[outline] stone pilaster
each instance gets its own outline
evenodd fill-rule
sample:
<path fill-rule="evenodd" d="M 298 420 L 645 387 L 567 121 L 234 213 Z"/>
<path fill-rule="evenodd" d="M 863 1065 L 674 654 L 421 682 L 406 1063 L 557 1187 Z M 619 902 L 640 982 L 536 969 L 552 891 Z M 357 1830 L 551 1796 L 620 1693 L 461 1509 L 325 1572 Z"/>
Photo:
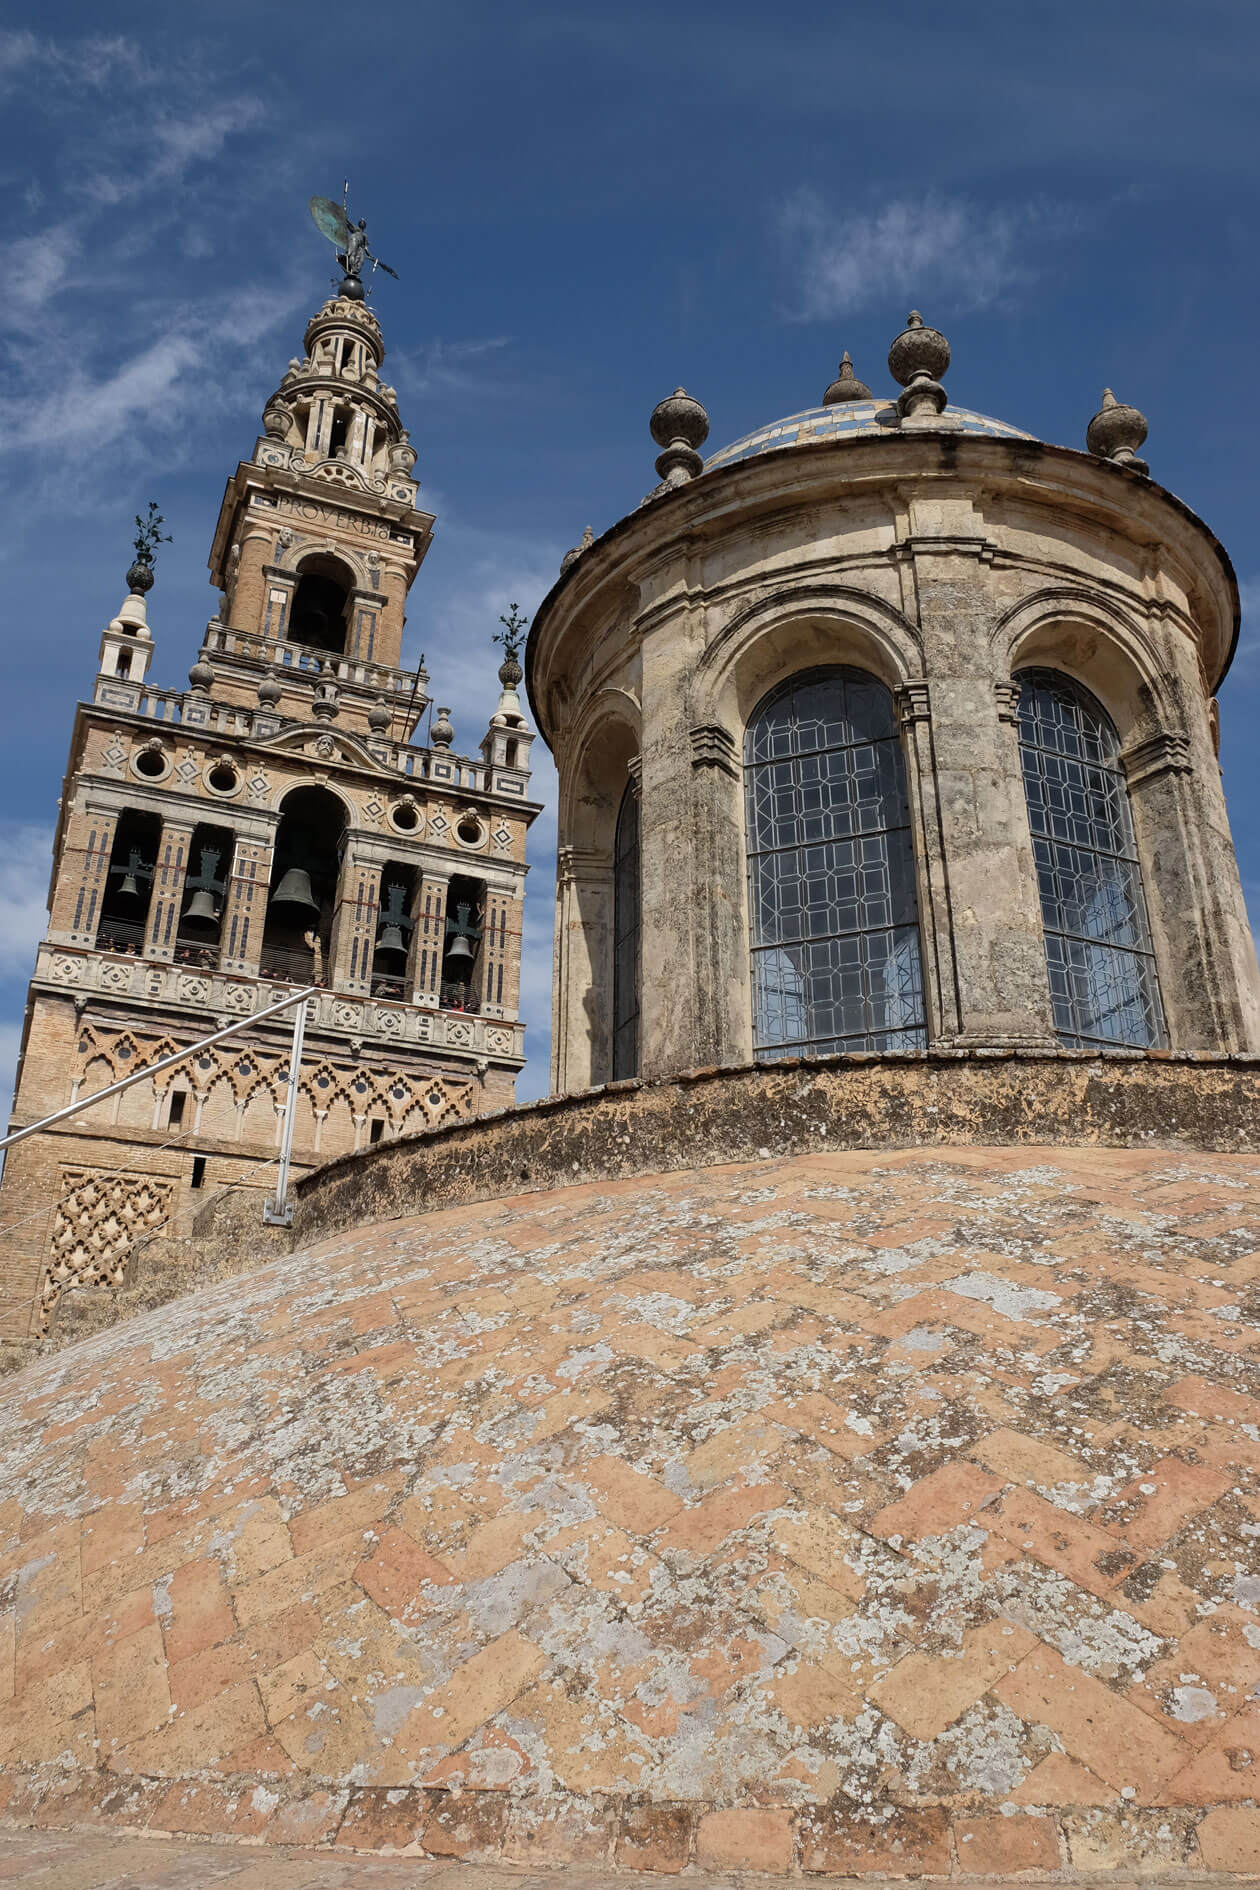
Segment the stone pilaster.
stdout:
<path fill-rule="evenodd" d="M 360 853 L 352 841 L 347 845 L 340 872 L 331 935 L 328 982 L 334 989 L 348 994 L 365 995 L 370 991 L 380 900 L 381 867 L 377 861 Z"/>
<path fill-rule="evenodd" d="M 915 680 L 894 692 L 905 765 L 912 832 L 929 1044 L 949 1044 L 957 1038 L 960 1026 L 959 996 L 953 945 L 953 927 L 938 800 L 936 794 L 931 712 L 930 687 L 925 681 Z"/>
<path fill-rule="evenodd" d="M 169 960 L 174 956 L 187 874 L 193 824 L 163 821 L 146 924 L 143 953 L 146 958 Z"/>
<path fill-rule="evenodd" d="M 427 1008 L 437 1008 L 439 1003 L 445 924 L 448 878 L 426 868 L 422 874 L 416 897 L 411 956 L 411 1001 Z"/>
<path fill-rule="evenodd" d="M 489 888 L 486 897 L 482 940 L 476 972 L 476 993 L 482 1014 L 501 1018 L 515 1001 L 511 975 L 513 965 L 519 963 L 521 939 L 520 905 L 510 892 Z"/>
<path fill-rule="evenodd" d="M 968 502 L 952 506 L 912 508 L 912 517 L 929 531 L 912 538 L 925 665 L 930 678 L 931 742 L 944 889 L 952 934 L 958 1022 L 953 1041 L 960 1046 L 1048 1045 L 1054 1042 L 1040 900 L 1030 838 L 1017 730 L 993 685 L 1010 680 L 996 669 L 990 638 L 991 603 L 984 577 L 986 542 L 974 533 L 980 523 Z M 950 1041 L 948 1025 L 937 1040 Z"/>
<path fill-rule="evenodd" d="M 238 833 L 225 896 L 220 934 L 220 965 L 223 970 L 258 975 L 262 948 L 273 853 L 274 833 L 243 835 Z"/>
<path fill-rule="evenodd" d="M 690 728 L 691 793 L 695 841 L 695 867 L 691 891 L 696 957 L 706 997 L 698 1004 L 693 1026 L 692 1061 L 700 1066 L 737 1061 L 746 1056 L 750 1005 L 745 919 L 744 809 L 741 752 L 733 734 L 717 723 Z"/>
<path fill-rule="evenodd" d="M 72 815 L 62 853 L 63 867 L 58 874 L 50 921 L 50 934 L 77 946 L 92 947 L 95 943 L 118 816 L 115 809 L 89 807 Z"/>
<path fill-rule="evenodd" d="M 554 968 L 553 1036 L 553 1089 L 564 1094 L 610 1079 L 612 1063 L 612 919 L 613 895 L 611 862 L 600 855 L 562 845 L 557 857 L 557 909 Z"/>

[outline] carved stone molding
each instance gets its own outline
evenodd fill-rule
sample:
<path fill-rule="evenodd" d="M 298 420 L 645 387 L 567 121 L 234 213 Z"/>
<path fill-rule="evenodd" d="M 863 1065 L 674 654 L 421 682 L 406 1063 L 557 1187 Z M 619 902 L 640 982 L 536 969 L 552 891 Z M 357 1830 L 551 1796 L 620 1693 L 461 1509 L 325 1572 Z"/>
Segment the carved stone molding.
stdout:
<path fill-rule="evenodd" d="M 557 851 L 557 875 L 559 884 L 566 885 L 581 880 L 600 877 L 609 871 L 609 862 L 605 857 L 594 852 L 569 846 L 560 846 Z"/>
<path fill-rule="evenodd" d="M 929 721 L 931 712 L 929 686 L 925 681 L 914 681 L 898 686 L 893 694 L 900 728 L 904 729 L 916 723 Z"/>
<path fill-rule="evenodd" d="M 627 772 L 629 784 L 636 798 L 641 798 L 642 782 L 642 755 L 638 754 L 630 758 L 627 764 Z"/>
<path fill-rule="evenodd" d="M 720 769 L 735 779 L 741 778 L 737 744 L 727 730 L 719 725 L 703 725 L 689 730 L 693 768 L 712 767 Z"/>
<path fill-rule="evenodd" d="M 1121 759 L 1130 788 L 1168 773 L 1188 773 L 1192 771 L 1189 740 L 1183 735 L 1161 732 L 1133 745 L 1122 754 Z"/>
<path fill-rule="evenodd" d="M 1012 681 L 999 681 L 994 686 L 997 699 L 999 720 L 1012 725 L 1017 721 L 1019 700 L 1021 692 L 1020 685 Z"/>

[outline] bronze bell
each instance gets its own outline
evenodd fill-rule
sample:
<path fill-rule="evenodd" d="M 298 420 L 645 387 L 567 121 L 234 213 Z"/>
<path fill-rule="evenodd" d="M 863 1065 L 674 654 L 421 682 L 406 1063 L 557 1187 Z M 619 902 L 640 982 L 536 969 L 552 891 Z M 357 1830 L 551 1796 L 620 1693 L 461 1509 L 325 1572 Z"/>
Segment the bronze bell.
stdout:
<path fill-rule="evenodd" d="M 194 891 L 182 919 L 181 926 L 199 929 L 206 927 L 217 929 L 219 922 L 219 909 L 211 892 L 203 889 Z"/>
<path fill-rule="evenodd" d="M 473 944 L 468 937 L 462 934 L 458 934 L 451 939 L 446 955 L 449 962 L 470 963 L 474 956 Z"/>
<path fill-rule="evenodd" d="M 140 895 L 138 884 L 134 872 L 128 871 L 123 878 L 119 887 L 119 898 L 138 899 Z"/>
<path fill-rule="evenodd" d="M 387 952 L 405 955 L 407 949 L 400 926 L 393 923 L 387 923 L 381 929 L 376 948 L 377 952 L 383 953 Z"/>
<path fill-rule="evenodd" d="M 318 914 L 318 905 L 313 895 L 309 873 L 304 869 L 293 867 L 284 873 L 271 898 L 270 906 L 289 905 L 302 908 Z"/>

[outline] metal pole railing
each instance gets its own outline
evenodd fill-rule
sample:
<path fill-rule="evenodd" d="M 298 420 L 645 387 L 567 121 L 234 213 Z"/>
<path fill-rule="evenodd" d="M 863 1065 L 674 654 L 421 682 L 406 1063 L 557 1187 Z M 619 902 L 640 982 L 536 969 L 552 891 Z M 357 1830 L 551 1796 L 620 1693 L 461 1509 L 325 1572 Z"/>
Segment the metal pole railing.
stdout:
<path fill-rule="evenodd" d="M 288 1183 L 307 1009 L 304 1001 L 299 1007 L 295 1016 L 287 1086 L 281 1150 L 275 1196 L 264 1204 L 263 1214 L 264 1222 L 273 1225 L 290 1226 L 293 1218 L 293 1207 L 287 1198 Z"/>
<path fill-rule="evenodd" d="M 150 1079 L 244 1029 L 251 1027 L 296 1005 L 300 1006 L 295 1023 L 286 1102 L 279 1186 L 274 1204 L 280 1215 L 285 1215 L 287 1187 L 307 1001 L 318 994 L 318 987 L 305 987 L 249 1016 L 224 1027 L 183 1049 L 169 1054 L 110 1085 L 0 1139 L 0 1151 L 58 1123 L 77 1116 L 93 1106 L 128 1089 L 137 1082 Z M 289 1207 L 282 1225 L 291 1220 L 292 1211 Z"/>

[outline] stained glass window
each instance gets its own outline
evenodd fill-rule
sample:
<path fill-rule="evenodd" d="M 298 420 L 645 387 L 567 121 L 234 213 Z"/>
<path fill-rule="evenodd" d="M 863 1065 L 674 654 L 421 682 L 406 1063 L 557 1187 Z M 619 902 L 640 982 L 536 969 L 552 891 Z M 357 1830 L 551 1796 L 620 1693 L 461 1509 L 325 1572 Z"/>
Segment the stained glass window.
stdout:
<path fill-rule="evenodd" d="M 1165 1042 L 1164 1020 L 1118 737 L 1105 711 L 1084 689 L 1056 673 L 1034 669 L 1020 675 L 1019 728 L 1023 771 L 1034 854 L 1038 874 L 1055 1029 L 1061 1041 L 1074 1047 L 1109 1046 L 1154 1047 Z"/>
<path fill-rule="evenodd" d="M 775 689 L 760 705 L 747 728 L 744 757 L 755 1055 L 764 1061 L 800 1053 L 923 1048 L 926 1038 L 914 868 L 904 767 L 891 694 L 878 680 L 857 670 L 836 667 L 801 673 Z"/>
<path fill-rule="evenodd" d="M 613 1079 L 637 1076 L 639 1068 L 640 963 L 640 831 L 638 799 L 632 786 L 626 787 L 617 820 L 614 850 L 613 911 Z"/>

